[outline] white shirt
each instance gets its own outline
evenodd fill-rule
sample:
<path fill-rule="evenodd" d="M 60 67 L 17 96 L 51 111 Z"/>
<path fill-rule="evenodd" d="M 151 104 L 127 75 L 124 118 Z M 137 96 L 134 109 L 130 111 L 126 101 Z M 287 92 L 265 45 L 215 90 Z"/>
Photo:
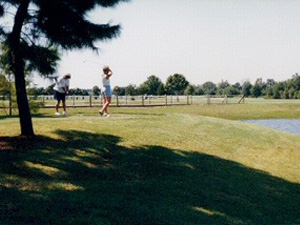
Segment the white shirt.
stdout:
<path fill-rule="evenodd" d="M 69 79 L 67 79 L 61 78 L 61 79 L 57 81 L 53 89 L 61 93 L 65 93 L 64 87 L 65 89 L 68 85 L 69 87 Z"/>
<path fill-rule="evenodd" d="M 110 86 L 110 79 L 107 79 L 105 74 L 102 74 L 102 82 L 103 86 Z"/>

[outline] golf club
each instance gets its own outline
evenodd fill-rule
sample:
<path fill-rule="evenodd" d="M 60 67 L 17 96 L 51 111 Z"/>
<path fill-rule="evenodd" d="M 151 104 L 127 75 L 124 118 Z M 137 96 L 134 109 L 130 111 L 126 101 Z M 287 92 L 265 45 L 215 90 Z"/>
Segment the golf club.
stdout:
<path fill-rule="evenodd" d="M 49 75 L 45 77 L 48 78 L 52 83 L 53 81 L 57 82 L 57 78 L 60 76 L 57 75 Z"/>
<path fill-rule="evenodd" d="M 88 60 L 84 60 L 83 63 L 90 63 L 97 64 L 103 66 L 104 66 L 104 64 L 92 61 Z"/>

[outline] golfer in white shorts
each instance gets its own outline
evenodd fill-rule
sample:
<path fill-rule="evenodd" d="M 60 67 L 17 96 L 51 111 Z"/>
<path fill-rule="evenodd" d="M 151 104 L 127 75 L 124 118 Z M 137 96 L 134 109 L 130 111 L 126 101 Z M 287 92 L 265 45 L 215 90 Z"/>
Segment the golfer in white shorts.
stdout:
<path fill-rule="evenodd" d="M 108 108 L 111 102 L 112 92 L 110 82 L 110 78 L 113 74 L 112 70 L 108 67 L 110 66 L 105 66 L 103 67 L 102 82 L 102 93 L 104 101 L 103 107 L 99 110 L 100 115 L 102 115 L 106 117 L 109 117 L 108 110 Z"/>

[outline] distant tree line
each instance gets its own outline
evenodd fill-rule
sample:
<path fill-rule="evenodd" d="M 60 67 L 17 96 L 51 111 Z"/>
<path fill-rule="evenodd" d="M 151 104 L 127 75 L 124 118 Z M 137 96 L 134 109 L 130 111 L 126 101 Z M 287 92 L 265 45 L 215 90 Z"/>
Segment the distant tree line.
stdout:
<path fill-rule="evenodd" d="M 125 95 L 162 95 L 166 94 L 171 95 L 180 95 L 184 94 L 193 95 L 243 95 L 247 97 L 254 97 L 256 98 L 261 97 L 273 99 L 300 99 L 300 75 L 297 73 L 291 76 L 293 77 L 285 81 L 277 82 L 273 79 L 268 79 L 264 82 L 262 78 L 257 79 L 253 85 L 249 80 L 242 83 L 236 82 L 238 83 L 231 84 L 227 81 L 222 81 L 217 84 L 209 81 L 204 83 L 201 85 L 194 85 L 189 83 L 183 75 L 179 74 L 175 74 L 168 77 L 165 84 L 157 77 L 154 75 L 148 77 L 146 81 L 139 86 L 131 84 L 125 87 L 120 87 L 116 86 L 114 89 L 114 94 Z"/>
<path fill-rule="evenodd" d="M 244 95 L 247 97 L 261 97 L 273 99 L 300 99 L 300 75 L 297 73 L 291 76 L 293 77 L 285 81 L 277 82 L 273 79 L 268 79 L 264 82 L 262 78 L 258 78 L 253 85 L 249 80 L 242 83 L 236 82 L 238 83 L 231 84 L 227 81 L 222 81 L 216 84 L 209 81 L 199 85 L 190 84 L 182 74 L 175 74 L 168 77 L 165 83 L 162 82 L 160 78 L 154 75 L 149 76 L 146 81 L 138 86 L 131 84 L 124 87 L 115 86 L 113 90 L 114 94 L 123 95 L 182 95 L 186 94 L 191 95 Z M 97 86 L 95 86 L 91 89 L 82 89 L 80 88 L 70 89 L 69 95 L 100 95 L 101 89 Z M 46 88 L 38 87 L 28 88 L 28 95 L 53 95 L 53 85 Z M 3 95 L 7 93 L 7 87 L 11 87 L 7 83 L 5 76 L 1 75 L 0 78 L 0 95 Z"/>

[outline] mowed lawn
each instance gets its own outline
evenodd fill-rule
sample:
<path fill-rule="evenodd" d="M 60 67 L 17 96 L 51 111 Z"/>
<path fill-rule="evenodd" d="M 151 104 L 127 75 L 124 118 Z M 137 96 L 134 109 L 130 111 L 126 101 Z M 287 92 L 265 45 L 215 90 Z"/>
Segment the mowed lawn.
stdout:
<path fill-rule="evenodd" d="M 245 119 L 268 118 L 295 118 L 300 118 L 300 104 L 246 104 L 242 105 L 198 106 L 143 108 L 113 108 L 111 118 L 102 118 L 97 115 L 97 109 L 78 109 L 70 110 L 71 116 L 58 118 L 52 116 L 53 112 L 49 110 L 43 111 L 32 119 L 37 137 L 33 142 L 16 137 L 20 132 L 17 118 L 0 117 L 0 224 L 27 224 L 200 224 L 300 224 L 300 136 L 294 135 L 243 123 L 237 120 Z"/>

